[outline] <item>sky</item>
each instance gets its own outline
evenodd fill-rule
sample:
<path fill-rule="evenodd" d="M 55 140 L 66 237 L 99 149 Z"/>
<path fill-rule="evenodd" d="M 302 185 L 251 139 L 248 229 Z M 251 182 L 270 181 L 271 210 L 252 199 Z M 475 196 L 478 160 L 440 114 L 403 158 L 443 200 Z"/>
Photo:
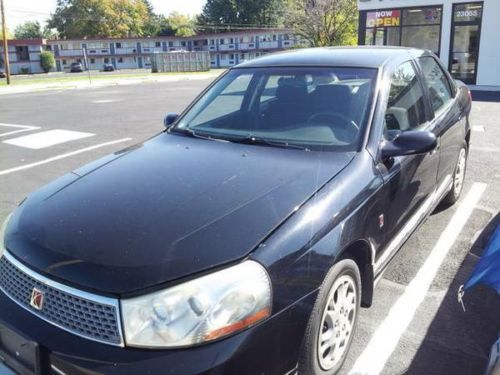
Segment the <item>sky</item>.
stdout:
<path fill-rule="evenodd" d="M 56 5 L 56 0 L 4 0 L 6 15 L 6 23 L 9 30 L 13 31 L 16 26 L 28 20 L 34 20 L 38 21 L 43 25 L 45 21 L 55 9 Z M 202 8 L 206 0 L 150 0 L 154 7 L 155 12 L 165 14 L 175 11 L 186 14 L 195 15 L 201 12 Z"/>

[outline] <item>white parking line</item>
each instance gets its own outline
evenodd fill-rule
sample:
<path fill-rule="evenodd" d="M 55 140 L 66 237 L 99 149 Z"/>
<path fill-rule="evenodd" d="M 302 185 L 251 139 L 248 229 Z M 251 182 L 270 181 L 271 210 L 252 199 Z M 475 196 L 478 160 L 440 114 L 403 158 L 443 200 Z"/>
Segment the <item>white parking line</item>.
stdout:
<path fill-rule="evenodd" d="M 103 99 L 99 100 L 93 100 L 92 103 L 99 104 L 103 104 L 116 102 L 121 101 L 118 99 Z"/>
<path fill-rule="evenodd" d="M 60 129 L 55 129 L 46 131 L 9 139 L 2 142 L 4 143 L 26 148 L 35 149 L 40 149 L 78 139 L 94 136 L 96 134 Z"/>
<path fill-rule="evenodd" d="M 77 150 L 67 153 L 56 156 L 36 162 L 0 171 L 0 175 L 4 175 L 16 172 L 55 161 L 72 156 L 106 146 L 112 145 L 123 142 L 129 141 L 133 138 L 124 138 L 99 144 Z"/>
<path fill-rule="evenodd" d="M 484 132 L 485 130 L 484 126 L 478 125 L 476 125 L 472 127 L 472 130 L 478 132 Z"/>
<path fill-rule="evenodd" d="M 0 133 L 0 137 L 2 137 L 19 133 L 38 129 L 41 127 L 35 126 L 22 125 L 12 124 L 0 123 L 0 126 L 13 128 L 17 128 L 19 130 L 16 130 L 8 131 L 4 133 Z"/>
<path fill-rule="evenodd" d="M 358 358 L 349 373 L 353 375 L 366 374 L 379 374 L 382 370 L 398 344 L 401 337 L 413 319 L 416 311 L 424 299 L 441 265 L 452 246 L 465 225 L 474 208 L 479 201 L 486 188 L 486 184 L 475 182 L 469 192 L 442 233 L 427 259 L 413 280 L 409 283 L 404 292 L 395 303 L 384 320 L 377 329 L 364 350 Z"/>

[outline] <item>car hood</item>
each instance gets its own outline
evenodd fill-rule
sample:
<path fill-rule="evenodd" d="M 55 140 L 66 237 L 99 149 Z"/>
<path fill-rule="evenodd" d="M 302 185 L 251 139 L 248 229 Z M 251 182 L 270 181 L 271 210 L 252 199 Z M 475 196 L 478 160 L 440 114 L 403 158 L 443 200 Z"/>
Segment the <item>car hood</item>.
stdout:
<path fill-rule="evenodd" d="M 106 157 L 66 175 L 34 193 L 16 210 L 7 228 L 5 239 L 6 248 L 17 258 L 42 273 L 83 288 L 113 294 L 126 294 L 181 278 L 243 258 L 325 183 L 346 166 L 353 157 L 353 153 L 315 152 L 198 139 L 163 133 L 146 142 Z"/>

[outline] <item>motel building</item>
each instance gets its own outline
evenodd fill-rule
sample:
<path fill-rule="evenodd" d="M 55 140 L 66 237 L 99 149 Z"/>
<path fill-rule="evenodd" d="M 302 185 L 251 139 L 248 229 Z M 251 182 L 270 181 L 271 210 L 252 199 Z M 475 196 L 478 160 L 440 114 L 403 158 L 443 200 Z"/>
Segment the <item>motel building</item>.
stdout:
<path fill-rule="evenodd" d="M 358 44 L 363 45 L 385 45 L 413 47 L 431 50 L 438 55 L 455 78 L 463 81 L 475 89 L 492 90 L 500 90 L 500 0 L 467 1 L 463 0 L 358 0 L 359 15 Z"/>

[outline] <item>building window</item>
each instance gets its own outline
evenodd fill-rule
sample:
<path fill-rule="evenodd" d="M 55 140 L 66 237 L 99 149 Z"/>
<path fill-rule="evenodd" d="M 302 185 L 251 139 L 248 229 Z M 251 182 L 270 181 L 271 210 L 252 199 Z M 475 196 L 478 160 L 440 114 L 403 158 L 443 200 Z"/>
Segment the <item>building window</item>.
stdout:
<path fill-rule="evenodd" d="M 16 46 L 16 52 L 17 60 L 20 61 L 28 61 L 30 60 L 29 55 L 28 46 Z"/>
<path fill-rule="evenodd" d="M 122 57 L 118 57 L 118 63 L 123 63 L 123 58 Z"/>
<path fill-rule="evenodd" d="M 67 65 L 67 61 L 64 59 L 63 58 L 62 63 L 63 65 Z"/>
<path fill-rule="evenodd" d="M 105 64 L 109 63 L 109 58 L 104 58 L 104 62 Z"/>
<path fill-rule="evenodd" d="M 171 41 L 169 41 L 168 44 L 169 47 L 173 47 L 173 42 Z"/>
<path fill-rule="evenodd" d="M 431 7 L 433 8 L 409 9 L 403 10 L 403 24 L 401 38 L 401 46 L 414 47 L 430 50 L 439 55 L 439 48 L 441 21 L 441 7 Z"/>
<path fill-rule="evenodd" d="M 181 44 L 182 47 L 185 47 L 186 46 L 186 42 L 184 41 L 182 41 Z"/>
<path fill-rule="evenodd" d="M 155 47 L 161 47 L 161 42 L 155 42 Z"/>
<path fill-rule="evenodd" d="M 412 47 L 428 49 L 439 55 L 440 43 L 440 31 L 442 19 L 442 8 L 440 7 L 427 7 L 383 10 L 366 12 L 365 33 L 364 45 L 390 45 Z"/>
<path fill-rule="evenodd" d="M 219 41 L 219 44 L 223 45 L 224 44 L 224 40 L 222 37 Z"/>
<path fill-rule="evenodd" d="M 90 59 L 90 64 L 95 64 L 95 59 L 93 58 Z"/>
<path fill-rule="evenodd" d="M 122 48 L 122 46 L 121 42 L 116 42 L 115 44 L 116 48 Z"/>

